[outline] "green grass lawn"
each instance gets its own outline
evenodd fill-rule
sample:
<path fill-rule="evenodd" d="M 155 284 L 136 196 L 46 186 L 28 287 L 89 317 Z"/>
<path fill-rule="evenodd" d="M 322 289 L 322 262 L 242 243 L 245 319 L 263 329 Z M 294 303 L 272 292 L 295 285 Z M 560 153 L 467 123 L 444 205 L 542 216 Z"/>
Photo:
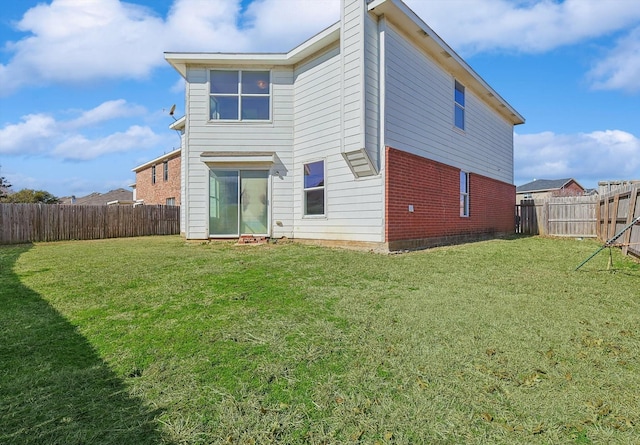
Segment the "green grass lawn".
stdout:
<path fill-rule="evenodd" d="M 640 266 L 613 250 L 613 270 L 607 270 L 607 249 L 576 272 L 574 268 L 600 246 L 594 241 L 523 238 L 490 241 L 397 255 L 388 255 L 287 244 L 236 246 L 230 243 L 188 244 L 178 237 L 143 238 L 37 244 L 0 248 L 0 443 L 17 444 L 307 444 L 363 443 L 368 444 L 530 444 L 640 444 Z"/>

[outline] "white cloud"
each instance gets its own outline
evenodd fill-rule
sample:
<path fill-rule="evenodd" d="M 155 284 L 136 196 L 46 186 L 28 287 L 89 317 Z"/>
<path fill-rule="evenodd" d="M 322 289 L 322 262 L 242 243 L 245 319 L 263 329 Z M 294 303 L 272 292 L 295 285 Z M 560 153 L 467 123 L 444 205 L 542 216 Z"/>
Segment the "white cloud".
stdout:
<path fill-rule="evenodd" d="M 249 37 L 251 51 L 285 52 L 290 50 L 330 25 L 338 21 L 340 17 L 340 0 L 300 1 L 302 0 L 257 0 L 249 5 L 245 15 L 248 25 L 246 32 Z"/>
<path fill-rule="evenodd" d="M 543 53 L 562 46 L 576 44 L 619 33 L 626 33 L 640 23 L 640 8 L 637 0 L 567 0 L 563 1 L 537 0 L 527 1 L 481 0 L 430 1 L 407 0 L 407 4 L 453 48 L 463 56 L 489 51 L 503 51 L 523 53 Z M 640 91 L 640 84 L 637 80 L 640 76 L 640 32 L 638 28 L 618 41 L 617 47 L 595 55 L 599 60 L 587 77 L 597 89 L 618 89 L 634 92 Z"/>
<path fill-rule="evenodd" d="M 143 8 L 115 0 L 88 1 L 80 0 L 54 0 L 50 5 L 41 4 L 27 11 L 17 26 L 18 30 L 28 33 L 28 37 L 8 45 L 8 50 L 15 55 L 0 71 L 0 85 L 4 85 L 1 91 L 6 93 L 28 84 L 69 83 L 98 78 L 140 78 L 149 74 L 152 69 L 160 63 L 165 41 L 158 39 L 163 30 L 163 21 Z"/>
<path fill-rule="evenodd" d="M 6 50 L 13 55 L 6 65 L 0 65 L 0 95 L 6 95 L 30 84 L 88 82 L 95 79 L 123 78 L 136 79 L 146 78 L 155 67 L 166 66 L 163 56 L 163 51 L 221 51 L 242 52 L 262 50 L 274 50 L 274 45 L 284 52 L 337 19 L 337 0 L 318 1 L 312 0 L 262 0 L 250 5 L 245 17 L 241 16 L 240 0 L 175 0 L 166 18 L 159 17 L 151 10 L 117 0 L 88 1 L 84 0 L 53 0 L 51 4 L 41 4 L 27 11 L 17 25 L 17 29 L 28 34 L 24 39 L 6 44 Z M 246 20 L 249 25 L 241 28 L 238 24 Z"/>
<path fill-rule="evenodd" d="M 175 0 L 166 16 L 161 18 L 152 10 L 118 0 L 54 0 L 49 4 L 41 4 L 27 11 L 16 27 L 27 34 L 22 40 L 8 43 L 5 49 L 11 56 L 9 63 L 0 66 L 0 94 L 6 95 L 28 85 L 79 82 L 115 78 L 142 79 L 157 67 L 167 66 L 163 58 L 163 51 L 251 52 L 256 51 L 285 52 L 339 19 L 339 0 L 254 0 L 243 12 L 240 0 Z M 560 2 L 548 0 L 515 1 L 501 0 L 470 0 L 438 1 L 406 0 L 407 4 L 455 49 L 464 55 L 485 51 L 545 52 L 560 46 L 573 44 L 623 31 L 640 23 L 640 11 L 635 0 L 567 0 Z M 594 68 L 593 75 L 597 87 L 631 89 L 640 64 L 640 57 L 637 53 L 638 37 L 636 31 L 624 40 Z"/>
<path fill-rule="evenodd" d="M 84 112 L 77 118 L 67 123 L 68 127 L 85 127 L 97 124 L 106 121 L 120 118 L 136 116 L 144 114 L 147 110 L 142 106 L 133 104 L 129 104 L 123 99 L 116 99 L 118 100 L 107 101 L 92 109 Z"/>
<path fill-rule="evenodd" d="M 593 88 L 598 89 L 610 90 L 619 89 L 624 90 L 634 93 L 640 91 L 640 27 L 637 27 L 628 35 L 618 40 L 615 47 L 605 56 L 603 60 L 599 61 L 590 72 L 588 76 L 593 82 Z"/>
<path fill-rule="evenodd" d="M 598 181 L 622 179 L 639 179 L 640 169 L 640 138 L 627 132 L 618 130 L 607 130 L 588 133 L 570 134 L 557 134 L 550 132 L 520 135 L 516 134 L 514 139 L 515 151 L 515 181 L 518 185 L 537 179 L 555 179 L 572 177 L 586 187 L 595 187 Z"/>
<path fill-rule="evenodd" d="M 545 0 L 537 1 L 517 2 L 504 0 L 477 0 L 433 1 L 407 0 L 407 3 L 439 34 L 454 48 L 465 54 L 497 49 L 525 52 L 542 52 L 561 46 L 605 35 L 632 25 L 640 20 L 640 10 L 637 6 L 637 0 L 619 0 L 613 1 L 591 0 L 567 0 L 560 2 Z"/>
<path fill-rule="evenodd" d="M 237 25 L 240 15 L 240 0 L 175 0 L 167 17 L 160 35 L 154 36 L 162 43 L 163 47 L 160 53 L 156 55 L 162 58 L 162 51 L 245 51 L 251 45 L 245 33 L 240 30 Z"/>
<path fill-rule="evenodd" d="M 90 138 L 81 132 L 98 123 L 146 112 L 145 108 L 122 100 L 115 100 L 106 102 L 90 110 L 82 112 L 79 117 L 69 120 L 57 120 L 52 116 L 44 114 L 32 114 L 22 117 L 20 122 L 6 125 L 0 129 L 0 154 L 9 155 L 42 155 L 60 159 L 77 160 L 87 160 L 94 159 L 106 154 L 149 148 L 162 144 L 169 136 L 156 134 L 148 127 L 133 125 L 123 132 L 117 132 L 104 136 Z"/>
<path fill-rule="evenodd" d="M 124 132 L 117 132 L 101 138 L 91 139 L 79 134 L 73 135 L 66 137 L 54 147 L 51 154 L 56 157 L 73 160 L 91 160 L 106 154 L 130 151 L 134 149 L 149 148 L 156 145 L 161 141 L 161 137 L 155 134 L 149 127 L 144 127 L 135 125 L 130 127 Z"/>
<path fill-rule="evenodd" d="M 56 135 L 58 131 L 55 119 L 50 116 L 43 114 L 31 114 L 22 117 L 21 122 L 14 124 L 9 124 L 0 129 L 0 153 L 7 155 L 28 153 L 33 154 L 44 152 L 47 148 L 49 139 Z"/>

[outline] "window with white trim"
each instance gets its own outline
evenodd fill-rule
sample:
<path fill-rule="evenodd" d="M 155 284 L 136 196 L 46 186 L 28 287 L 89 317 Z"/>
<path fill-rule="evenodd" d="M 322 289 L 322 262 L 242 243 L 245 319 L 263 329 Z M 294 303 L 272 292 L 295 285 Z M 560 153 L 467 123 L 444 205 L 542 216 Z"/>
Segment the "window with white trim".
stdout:
<path fill-rule="evenodd" d="M 454 123 L 457 128 L 464 130 L 465 128 L 465 87 L 455 79 L 454 100 Z"/>
<path fill-rule="evenodd" d="M 310 163 L 304 164 L 304 215 L 315 216 L 320 216 L 325 214 L 325 180 L 324 161 L 318 161 Z"/>
<path fill-rule="evenodd" d="M 460 217 L 469 217 L 469 173 L 462 171 L 460 173 Z"/>
<path fill-rule="evenodd" d="M 169 177 L 169 174 L 168 161 L 164 161 L 163 164 L 163 179 L 164 181 L 168 181 Z"/>
<path fill-rule="evenodd" d="M 266 121 L 270 120 L 271 87 L 269 71 L 227 70 L 210 70 L 210 120 L 243 121 Z"/>
<path fill-rule="evenodd" d="M 156 167 L 154 164 L 151 169 L 151 180 L 152 184 L 155 184 L 156 182 Z"/>

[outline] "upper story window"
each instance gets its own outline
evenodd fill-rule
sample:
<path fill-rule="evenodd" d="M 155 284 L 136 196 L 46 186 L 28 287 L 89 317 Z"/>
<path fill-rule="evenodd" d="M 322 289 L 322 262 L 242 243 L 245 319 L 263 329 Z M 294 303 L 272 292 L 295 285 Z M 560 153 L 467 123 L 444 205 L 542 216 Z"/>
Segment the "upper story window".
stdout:
<path fill-rule="evenodd" d="M 460 217 L 469 217 L 469 173 L 461 171 L 460 174 Z"/>
<path fill-rule="evenodd" d="M 319 216 L 325 214 L 325 180 L 324 161 L 318 161 L 307 164 L 304 164 L 304 215 L 312 215 Z"/>
<path fill-rule="evenodd" d="M 456 80 L 455 82 L 454 103 L 455 101 L 454 110 L 454 123 L 457 128 L 464 130 L 465 128 L 465 87 Z"/>
<path fill-rule="evenodd" d="M 156 167 L 154 164 L 151 169 L 151 180 L 152 184 L 155 184 L 156 182 Z"/>
<path fill-rule="evenodd" d="M 169 177 L 169 174 L 168 161 L 164 161 L 163 164 L 163 179 L 164 181 L 168 181 Z"/>
<path fill-rule="evenodd" d="M 243 121 L 270 120 L 270 71 L 219 70 L 210 70 L 210 120 Z"/>

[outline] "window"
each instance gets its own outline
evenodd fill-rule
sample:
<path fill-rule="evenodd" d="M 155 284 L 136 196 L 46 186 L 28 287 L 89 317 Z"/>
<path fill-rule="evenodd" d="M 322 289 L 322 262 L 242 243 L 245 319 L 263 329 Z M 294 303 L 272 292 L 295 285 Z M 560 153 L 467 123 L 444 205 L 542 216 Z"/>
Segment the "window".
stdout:
<path fill-rule="evenodd" d="M 469 217 L 469 174 L 465 172 L 461 171 L 460 174 L 460 217 Z"/>
<path fill-rule="evenodd" d="M 455 83 L 455 88 L 454 99 L 455 103 L 454 108 L 454 122 L 456 127 L 464 131 L 465 125 L 465 87 L 456 80 Z"/>
<path fill-rule="evenodd" d="M 166 198 L 166 205 L 169 206 L 175 206 L 175 197 L 170 197 L 172 198 Z"/>
<path fill-rule="evenodd" d="M 315 161 L 317 162 L 309 163 L 304 165 L 304 215 L 324 215 L 325 213 L 324 161 Z"/>
<path fill-rule="evenodd" d="M 155 184 L 156 182 L 156 167 L 154 164 L 151 169 L 151 180 L 152 184 Z"/>
<path fill-rule="evenodd" d="M 242 121 L 249 120 L 270 120 L 270 71 L 210 70 L 210 120 L 217 120 Z"/>
<path fill-rule="evenodd" d="M 164 161 L 163 164 L 163 179 L 164 181 L 168 181 L 169 176 L 168 161 Z"/>

